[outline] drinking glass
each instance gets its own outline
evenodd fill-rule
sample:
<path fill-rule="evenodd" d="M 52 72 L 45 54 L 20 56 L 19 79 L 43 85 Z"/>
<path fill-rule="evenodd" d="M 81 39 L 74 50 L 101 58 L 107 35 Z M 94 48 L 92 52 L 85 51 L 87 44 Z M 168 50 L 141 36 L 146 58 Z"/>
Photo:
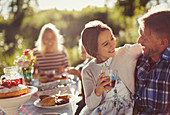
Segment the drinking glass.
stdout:
<path fill-rule="evenodd" d="M 49 78 L 50 81 L 54 79 L 55 74 L 55 70 L 48 70 L 50 71 L 45 71 L 47 78 Z"/>
<path fill-rule="evenodd" d="M 23 84 L 23 78 L 19 73 L 19 68 L 16 66 L 11 66 L 4 68 L 4 74 L 5 72 L 4 78 L 16 81 L 20 84 Z"/>
<path fill-rule="evenodd" d="M 105 75 L 103 76 L 110 76 L 110 78 L 106 80 L 104 80 L 104 82 L 107 81 L 111 81 L 110 84 L 105 85 L 105 87 L 112 88 L 114 88 L 117 75 L 117 71 L 112 72 L 114 71 L 110 69 L 106 70 L 101 70 L 101 73 L 105 72 Z"/>

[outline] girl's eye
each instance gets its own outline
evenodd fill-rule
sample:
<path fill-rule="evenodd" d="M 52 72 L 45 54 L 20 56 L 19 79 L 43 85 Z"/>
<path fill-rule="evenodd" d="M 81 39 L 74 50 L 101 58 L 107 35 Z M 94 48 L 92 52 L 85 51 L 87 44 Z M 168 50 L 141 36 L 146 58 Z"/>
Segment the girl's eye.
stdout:
<path fill-rule="evenodd" d="M 112 38 L 111 36 L 111 40 L 114 40 L 113 36 Z"/>
<path fill-rule="evenodd" d="M 105 43 L 104 46 L 107 46 L 108 44 L 109 43 Z"/>

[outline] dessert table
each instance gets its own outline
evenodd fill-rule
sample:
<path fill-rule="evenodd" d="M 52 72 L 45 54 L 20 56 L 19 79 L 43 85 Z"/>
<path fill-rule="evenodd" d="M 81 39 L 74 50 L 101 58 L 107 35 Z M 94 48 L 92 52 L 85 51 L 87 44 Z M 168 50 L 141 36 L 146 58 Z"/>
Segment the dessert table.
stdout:
<path fill-rule="evenodd" d="M 19 115 L 48 115 L 54 113 L 58 113 L 60 115 L 60 114 L 63 115 L 74 115 L 74 114 L 76 111 L 77 106 L 76 104 L 76 100 L 75 100 L 68 104 L 64 106 L 53 108 L 46 108 L 36 107 L 34 104 L 34 103 L 37 99 L 37 96 L 35 95 L 33 95 L 30 100 L 25 103 L 18 109 L 19 113 Z M 5 115 L 5 113 L 4 112 L 0 110 L 0 115 Z"/>
<path fill-rule="evenodd" d="M 62 81 L 58 81 L 50 82 L 38 85 L 33 85 L 38 88 L 38 92 L 33 95 L 32 96 L 29 100 L 22 105 L 21 105 L 19 109 L 18 108 L 19 115 L 58 115 L 74 115 L 78 106 L 75 104 L 81 100 L 81 97 L 78 97 L 79 92 L 80 94 L 81 88 L 80 89 L 81 85 L 79 78 L 75 76 L 70 76 L 73 78 L 70 80 Z M 44 94 L 45 95 L 50 95 L 59 94 L 57 93 L 63 94 L 67 94 L 71 95 L 70 100 L 70 102 L 66 104 L 59 106 L 61 105 L 54 107 L 46 107 L 48 108 L 41 106 L 37 106 L 37 104 L 35 103 L 39 98 L 39 96 Z M 5 114 L 1 109 L 0 111 L 0 115 L 5 115 Z"/>

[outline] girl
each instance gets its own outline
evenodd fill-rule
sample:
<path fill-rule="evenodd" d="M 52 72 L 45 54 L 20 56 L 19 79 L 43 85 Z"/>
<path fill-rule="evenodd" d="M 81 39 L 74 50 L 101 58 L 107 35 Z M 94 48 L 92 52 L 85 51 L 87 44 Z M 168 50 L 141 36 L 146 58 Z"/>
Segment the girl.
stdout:
<path fill-rule="evenodd" d="M 81 112 L 81 114 L 92 114 L 98 115 L 96 114 L 107 115 L 116 115 L 125 114 L 132 115 L 133 107 L 133 102 L 132 97 L 134 93 L 134 73 L 136 62 L 138 57 L 141 53 L 142 50 L 140 45 L 137 44 L 131 45 L 126 44 L 125 46 L 118 48 L 115 49 L 116 41 L 115 43 L 116 38 L 114 36 L 110 27 L 100 21 L 95 20 L 86 24 L 84 29 L 82 32 L 81 37 L 83 45 L 85 48 L 88 54 L 94 57 L 83 69 L 82 72 L 83 87 L 84 87 L 86 105 Z M 110 69 L 116 72 L 116 76 L 117 76 L 114 88 L 106 87 L 111 82 L 107 80 L 108 78 L 109 80 L 110 76 L 104 76 L 105 72 L 101 73 L 101 70 L 108 70 Z"/>

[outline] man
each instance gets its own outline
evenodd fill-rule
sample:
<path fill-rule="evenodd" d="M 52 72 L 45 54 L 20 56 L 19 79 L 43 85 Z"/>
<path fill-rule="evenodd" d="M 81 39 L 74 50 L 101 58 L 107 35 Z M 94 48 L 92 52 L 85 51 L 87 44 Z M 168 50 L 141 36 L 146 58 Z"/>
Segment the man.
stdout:
<path fill-rule="evenodd" d="M 138 43 L 140 43 L 143 47 L 143 55 L 139 57 L 136 68 L 136 81 L 135 88 L 136 86 L 135 93 L 135 113 L 137 109 L 137 114 L 140 115 L 169 115 L 170 113 L 170 12 L 169 10 L 163 11 L 149 12 L 147 13 L 138 20 L 139 24 L 139 36 Z"/>

